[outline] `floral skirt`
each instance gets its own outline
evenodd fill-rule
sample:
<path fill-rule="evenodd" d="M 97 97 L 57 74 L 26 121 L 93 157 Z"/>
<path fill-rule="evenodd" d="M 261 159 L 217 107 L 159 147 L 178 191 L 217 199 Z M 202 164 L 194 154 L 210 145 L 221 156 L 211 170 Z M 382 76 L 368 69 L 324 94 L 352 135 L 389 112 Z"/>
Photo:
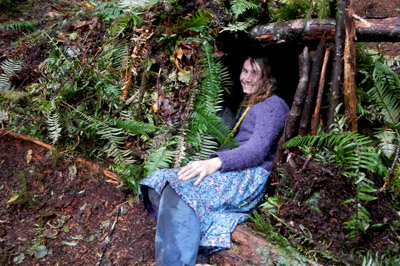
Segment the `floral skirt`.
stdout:
<path fill-rule="evenodd" d="M 185 182 L 179 181 L 177 178 L 178 169 L 166 169 L 158 170 L 147 177 L 141 182 L 141 186 L 147 186 L 153 188 L 160 196 L 163 189 L 168 182 L 175 191 L 195 212 L 200 223 L 200 246 L 205 247 L 212 248 L 216 250 L 230 248 L 230 236 L 238 224 L 246 220 L 251 212 L 262 198 L 266 190 L 267 181 L 270 173 L 261 167 L 254 167 L 240 171 L 234 171 L 221 173 L 219 171 L 203 179 L 199 186 L 194 186 L 195 178 Z M 143 195 L 146 208 L 150 211 L 148 203 L 148 195 Z M 141 191 L 147 191 L 145 188 Z"/>

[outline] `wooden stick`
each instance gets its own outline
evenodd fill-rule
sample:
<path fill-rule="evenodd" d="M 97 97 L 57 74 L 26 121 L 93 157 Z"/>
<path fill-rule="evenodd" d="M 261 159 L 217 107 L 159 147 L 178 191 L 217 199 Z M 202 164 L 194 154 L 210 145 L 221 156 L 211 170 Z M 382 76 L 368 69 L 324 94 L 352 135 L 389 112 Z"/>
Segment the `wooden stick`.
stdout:
<path fill-rule="evenodd" d="M 298 85 L 295 94 L 291 109 L 286 122 L 285 129 L 285 139 L 288 140 L 294 137 L 297 133 L 296 127 L 297 127 L 300 118 L 306 91 L 307 91 L 307 86 L 309 82 L 310 68 L 310 58 L 309 54 L 308 47 L 304 47 L 302 55 L 300 59 L 300 77 Z"/>
<path fill-rule="evenodd" d="M 322 38 L 314 55 L 313 60 L 310 77 L 307 90 L 307 93 L 302 113 L 301 118 L 299 129 L 299 135 L 304 136 L 309 132 L 310 122 L 311 124 L 311 118 L 314 107 L 316 90 L 317 88 L 322 66 L 324 50 L 325 42 L 325 38 Z"/>
<path fill-rule="evenodd" d="M 339 88 L 342 80 L 343 64 L 344 38 L 343 40 L 345 30 L 344 23 L 345 12 L 347 5 L 347 0 L 341 0 L 339 7 L 340 17 L 337 19 L 335 35 L 335 50 L 333 67 L 332 76 L 332 82 L 330 91 L 329 102 L 329 107 L 328 114 L 327 123 L 326 127 L 329 128 L 334 122 L 335 116 L 334 118 L 336 108 L 339 103 L 340 92 Z"/>
<path fill-rule="evenodd" d="M 292 106 L 289 114 L 284 128 L 284 132 L 279 140 L 278 145 L 277 151 L 274 158 L 273 165 L 273 169 L 276 169 L 276 166 L 282 162 L 283 155 L 285 147 L 283 147 L 286 140 L 293 138 L 297 133 L 297 128 L 299 121 L 307 87 L 309 79 L 310 69 L 310 62 L 309 49 L 306 45 L 303 50 L 303 53 L 299 57 L 299 67 L 300 71 L 299 75 L 300 77 L 298 85 L 295 94 Z M 274 179 L 275 175 L 272 175 L 272 182 L 276 182 L 279 181 Z"/>
<path fill-rule="evenodd" d="M 322 102 L 323 91 L 325 84 L 325 80 L 327 64 L 329 59 L 330 52 L 330 48 L 325 49 L 325 54 L 322 67 L 319 83 L 318 93 L 317 95 L 316 104 L 312 119 L 312 126 L 311 133 L 312 135 L 316 135 L 316 133 L 319 121 L 320 115 L 321 104 Z"/>
<path fill-rule="evenodd" d="M 111 179 L 112 180 L 106 180 L 106 182 L 117 184 L 119 184 L 120 180 L 117 174 L 112 172 L 105 168 L 95 163 L 89 161 L 85 159 L 78 157 L 75 161 L 77 162 L 76 163 L 80 164 L 90 169 L 95 173 L 99 173 L 100 172 L 105 176 Z M 18 133 L 14 132 L 10 130 L 6 131 L 4 130 L 0 130 L 0 136 L 9 135 L 15 138 L 25 140 L 23 141 L 28 141 L 36 144 L 47 149 L 55 152 L 58 153 L 57 149 L 53 146 L 45 143 L 35 138 Z"/>
<path fill-rule="evenodd" d="M 345 115 L 347 119 L 346 124 L 347 129 L 353 131 L 357 131 L 357 114 L 356 110 L 357 102 L 357 98 L 355 90 L 356 89 L 355 74 L 356 60 L 355 37 L 355 28 L 353 16 L 352 17 L 353 11 L 351 5 L 346 11 L 345 23 L 346 37 L 344 55 L 344 97 Z"/>

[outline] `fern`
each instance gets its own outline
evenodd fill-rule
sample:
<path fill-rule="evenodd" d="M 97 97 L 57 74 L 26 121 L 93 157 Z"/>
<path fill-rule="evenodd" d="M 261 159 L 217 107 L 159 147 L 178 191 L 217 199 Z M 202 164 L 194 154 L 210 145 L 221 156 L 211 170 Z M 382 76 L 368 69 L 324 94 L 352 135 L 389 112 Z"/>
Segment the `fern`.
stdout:
<path fill-rule="evenodd" d="M 173 160 L 174 152 L 168 150 L 166 146 L 160 148 L 154 152 L 150 154 L 147 160 L 144 165 L 144 169 L 145 169 L 144 175 L 147 176 L 155 171 L 159 169 L 168 168 L 169 168 L 172 161 Z M 169 145 L 171 144 L 170 142 Z"/>
<path fill-rule="evenodd" d="M 62 128 L 61 127 L 59 120 L 59 114 L 57 113 L 52 113 L 54 114 L 49 114 L 48 113 L 46 122 L 48 126 L 49 138 L 52 140 L 52 144 L 55 144 L 58 140 L 61 135 Z"/>
<path fill-rule="evenodd" d="M 354 132 L 345 132 L 341 133 L 335 132 L 326 133 L 322 132 L 320 135 L 310 136 L 312 135 L 304 136 L 298 136 L 286 142 L 286 147 L 304 147 L 306 146 L 320 148 L 323 146 L 329 147 L 334 150 L 334 157 L 337 164 L 344 167 L 347 170 L 351 171 L 359 169 L 363 169 L 374 172 L 379 165 L 379 153 L 375 148 L 366 146 L 372 141 L 367 137 Z"/>
<path fill-rule="evenodd" d="M 377 103 L 381 106 L 381 111 L 383 115 L 388 122 L 393 125 L 399 123 L 400 119 L 400 80 L 398 76 L 393 71 L 390 67 L 382 63 L 376 62 L 372 77 L 374 82 L 374 87 L 368 91 L 368 95 Z"/>
<path fill-rule="evenodd" d="M 96 10 L 97 15 L 102 16 L 104 21 L 111 21 L 124 13 L 124 9 L 120 6 L 119 6 L 117 1 L 112 1 L 114 2 L 102 2 L 97 5 Z"/>
<path fill-rule="evenodd" d="M 146 8 L 149 3 L 149 0 L 121 0 L 119 4 L 121 8 L 125 11 L 131 12 L 133 13 L 143 9 Z"/>
<path fill-rule="evenodd" d="M 5 74 L 0 74 L 0 91 L 4 91 L 9 89 L 11 88 L 10 79 L 14 76 L 17 71 L 21 70 L 22 64 L 23 62 L 20 60 L 7 59 L 1 63 L 0 67 L 4 73 Z"/>
<path fill-rule="evenodd" d="M 237 19 L 240 15 L 244 14 L 247 10 L 253 10 L 258 11 L 258 5 L 252 2 L 245 0 L 233 0 L 231 3 L 231 9 L 234 15 L 235 19 Z"/>
<path fill-rule="evenodd" d="M 228 26 L 223 27 L 221 31 L 219 32 L 228 31 L 235 32 L 242 31 L 247 32 L 247 28 L 248 29 L 253 26 L 258 22 L 258 20 L 254 18 L 251 18 L 243 22 L 241 22 L 229 23 Z"/>
<path fill-rule="evenodd" d="M 43 18 L 42 20 L 25 21 L 9 22 L 5 22 L 0 25 L 0 30 L 14 30 L 29 29 L 31 30 L 36 28 L 44 22 Z"/>

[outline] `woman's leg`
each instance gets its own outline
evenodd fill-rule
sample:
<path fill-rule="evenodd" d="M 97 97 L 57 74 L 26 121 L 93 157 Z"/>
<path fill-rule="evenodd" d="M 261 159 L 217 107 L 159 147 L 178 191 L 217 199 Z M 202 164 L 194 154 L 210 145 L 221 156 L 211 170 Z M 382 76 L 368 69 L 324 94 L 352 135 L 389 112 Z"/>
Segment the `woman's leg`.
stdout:
<path fill-rule="evenodd" d="M 193 209 L 181 199 L 179 195 L 167 184 L 162 193 L 158 212 L 155 251 L 157 266 L 172 266 L 193 265 L 195 264 L 198 251 L 200 238 L 200 226 L 196 215 Z"/>

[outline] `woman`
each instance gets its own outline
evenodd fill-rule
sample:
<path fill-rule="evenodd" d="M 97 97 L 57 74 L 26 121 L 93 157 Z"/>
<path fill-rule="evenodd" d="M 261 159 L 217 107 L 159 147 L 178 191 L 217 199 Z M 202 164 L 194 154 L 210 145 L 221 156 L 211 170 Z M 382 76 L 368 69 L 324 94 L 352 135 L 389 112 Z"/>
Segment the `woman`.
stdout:
<path fill-rule="evenodd" d="M 195 265 L 198 252 L 208 254 L 217 250 L 230 248 L 230 236 L 238 223 L 245 221 L 247 217 L 264 195 L 277 142 L 283 128 L 289 109 L 283 99 L 271 94 L 276 86 L 276 80 L 271 76 L 269 66 L 266 58 L 249 58 L 245 60 L 240 76 L 240 81 L 246 97 L 233 130 L 234 136 L 240 146 L 231 150 L 224 148 L 210 155 L 210 159 L 192 162 L 180 169 L 165 169 L 156 171 L 142 181 L 141 187 L 146 208 L 149 212 L 157 214 L 156 249 L 156 259 L 157 265 L 167 266 L 178 265 Z"/>

